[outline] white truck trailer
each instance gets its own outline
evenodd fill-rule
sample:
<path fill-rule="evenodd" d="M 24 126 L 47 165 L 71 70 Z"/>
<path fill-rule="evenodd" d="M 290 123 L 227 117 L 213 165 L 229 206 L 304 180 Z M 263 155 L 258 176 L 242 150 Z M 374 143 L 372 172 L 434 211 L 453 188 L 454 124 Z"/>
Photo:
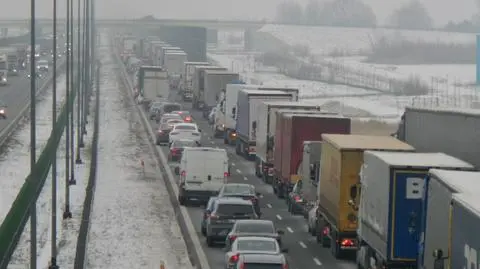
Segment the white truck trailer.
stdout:
<path fill-rule="evenodd" d="M 207 62 L 185 62 L 183 68 L 183 79 L 182 77 L 180 88 L 182 92 L 182 96 L 184 101 L 188 101 L 192 100 L 193 95 L 192 91 L 193 85 L 193 77 L 195 70 L 195 66 L 207 66 L 211 65 Z"/>
<path fill-rule="evenodd" d="M 168 76 L 167 71 L 160 67 L 156 66 L 141 66 L 138 73 L 138 83 L 139 91 L 143 99 L 144 104 L 148 105 L 149 103 L 153 101 L 162 99 L 166 100 L 168 99 L 170 90 L 169 91 Z"/>
<path fill-rule="evenodd" d="M 192 93 L 192 107 L 196 109 L 199 109 L 203 110 L 203 104 L 201 100 L 204 91 L 205 83 L 205 71 L 208 70 L 227 70 L 226 68 L 215 66 L 207 65 L 209 66 L 195 66 L 194 69 Z"/>
<path fill-rule="evenodd" d="M 165 53 L 164 66 L 168 73 L 170 86 L 173 90 L 179 88 L 183 70 L 184 63 L 187 61 L 187 55 L 186 53 L 182 51 L 177 51 L 179 52 L 169 52 Z"/>
<path fill-rule="evenodd" d="M 0 86 L 4 86 L 8 85 L 8 63 L 7 54 L 0 54 Z"/>
<path fill-rule="evenodd" d="M 208 115 L 208 112 L 215 106 L 220 99 L 221 93 L 225 91 L 226 85 L 239 80 L 239 74 L 237 73 L 226 70 L 205 70 L 204 81 L 205 86 L 203 92 L 200 92 L 199 100 L 200 104 L 203 104 L 204 109 L 203 109 L 205 119 Z M 214 122 L 214 137 L 223 137 L 223 132 L 224 130 L 222 126 Z"/>

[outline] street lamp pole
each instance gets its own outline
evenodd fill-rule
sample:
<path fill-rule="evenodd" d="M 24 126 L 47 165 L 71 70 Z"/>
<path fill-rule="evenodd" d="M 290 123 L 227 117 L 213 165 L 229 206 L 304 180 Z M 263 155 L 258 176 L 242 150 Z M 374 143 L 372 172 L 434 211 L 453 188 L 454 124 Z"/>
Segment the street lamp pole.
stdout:
<path fill-rule="evenodd" d="M 70 165 L 70 139 L 69 120 L 70 106 L 69 102 L 70 98 L 71 80 L 73 79 L 71 76 L 71 66 L 72 59 L 71 55 L 72 47 L 72 37 L 71 26 L 72 22 L 71 18 L 72 0 L 67 0 L 67 18 L 66 31 L 67 35 L 66 60 L 66 99 L 67 101 L 65 105 L 67 113 L 66 118 L 66 128 L 65 133 L 66 137 L 65 148 L 66 146 L 65 153 L 66 151 L 65 160 L 65 207 L 63 215 L 63 219 L 71 218 L 72 216 L 70 209 L 70 183 L 69 179 Z"/>

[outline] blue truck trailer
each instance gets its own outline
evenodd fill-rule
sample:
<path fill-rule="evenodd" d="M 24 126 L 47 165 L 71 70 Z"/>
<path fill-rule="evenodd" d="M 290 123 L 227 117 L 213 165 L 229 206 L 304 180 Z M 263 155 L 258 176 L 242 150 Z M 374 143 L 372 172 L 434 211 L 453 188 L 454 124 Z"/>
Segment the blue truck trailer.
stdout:
<path fill-rule="evenodd" d="M 440 169 L 430 169 L 427 179 L 428 186 L 424 188 L 425 191 L 422 198 L 423 208 L 424 211 L 420 237 L 419 248 L 418 269 L 435 269 L 436 257 L 432 255 L 436 250 L 442 250 L 443 253 L 449 253 L 450 237 L 450 208 L 453 195 L 457 193 L 480 193 L 480 172 L 474 171 L 456 171 Z M 448 258 L 442 263 L 448 264 Z"/>
<path fill-rule="evenodd" d="M 453 170 L 460 169 L 473 169 L 472 165 L 463 161 L 443 153 L 388 152 L 364 151 L 364 162 L 360 174 L 360 186 L 351 186 L 350 195 L 354 201 L 360 187 L 361 191 L 358 218 L 358 227 L 357 234 L 358 238 L 357 259 L 358 268 L 368 269 L 373 268 L 391 269 L 396 268 L 417 268 L 418 248 L 423 211 L 422 204 L 422 196 L 424 191 L 425 179 L 430 168 L 436 168 Z"/>

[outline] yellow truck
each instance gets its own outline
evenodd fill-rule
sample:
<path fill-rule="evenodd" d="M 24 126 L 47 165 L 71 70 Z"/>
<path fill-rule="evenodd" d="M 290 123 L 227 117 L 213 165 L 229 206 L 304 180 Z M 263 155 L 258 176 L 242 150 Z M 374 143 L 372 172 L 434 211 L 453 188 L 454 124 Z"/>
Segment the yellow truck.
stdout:
<path fill-rule="evenodd" d="M 360 194 L 359 187 L 359 176 L 363 162 L 363 151 L 368 150 L 395 151 L 414 151 L 413 147 L 391 136 L 384 136 L 329 134 L 322 134 L 323 143 L 321 152 L 320 167 L 320 180 L 317 188 L 318 206 L 316 214 L 316 236 L 317 242 L 322 244 L 323 247 L 331 249 L 332 255 L 336 258 L 342 258 L 345 254 L 356 251 L 357 247 L 356 233 L 357 227 L 357 202 Z M 355 197 L 356 201 L 350 200 Z"/>

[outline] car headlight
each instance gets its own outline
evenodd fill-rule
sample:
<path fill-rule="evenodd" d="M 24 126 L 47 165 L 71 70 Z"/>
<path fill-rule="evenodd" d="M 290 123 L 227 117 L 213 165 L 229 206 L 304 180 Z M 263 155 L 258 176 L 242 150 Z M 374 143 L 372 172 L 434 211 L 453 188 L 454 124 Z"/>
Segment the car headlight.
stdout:
<path fill-rule="evenodd" d="M 2 82 L 6 82 L 8 80 L 6 78 L 2 78 Z"/>
<path fill-rule="evenodd" d="M 4 114 L 5 112 L 5 110 L 4 109 L 0 109 L 0 114 Z"/>

